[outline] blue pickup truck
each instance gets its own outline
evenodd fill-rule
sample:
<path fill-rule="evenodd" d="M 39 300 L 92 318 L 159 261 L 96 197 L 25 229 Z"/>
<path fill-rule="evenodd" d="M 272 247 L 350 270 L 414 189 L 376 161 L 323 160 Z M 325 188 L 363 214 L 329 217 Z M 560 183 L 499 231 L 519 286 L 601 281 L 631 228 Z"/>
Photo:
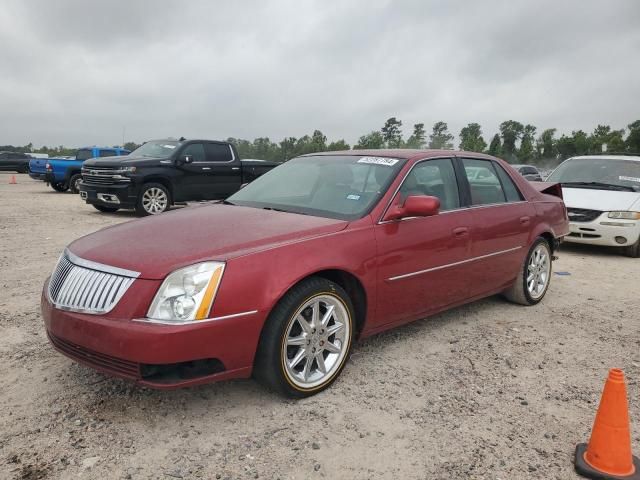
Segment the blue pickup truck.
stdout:
<path fill-rule="evenodd" d="M 82 164 L 89 159 L 129 155 L 130 151 L 119 147 L 98 147 L 94 146 L 81 148 L 77 150 L 75 157 L 67 158 L 63 157 L 49 158 L 42 159 L 38 158 L 31 159 L 29 163 L 29 174 L 31 178 L 45 181 L 49 185 L 55 190 L 59 192 L 70 190 L 74 193 L 78 193 L 78 185 L 82 178 L 81 173 Z"/>

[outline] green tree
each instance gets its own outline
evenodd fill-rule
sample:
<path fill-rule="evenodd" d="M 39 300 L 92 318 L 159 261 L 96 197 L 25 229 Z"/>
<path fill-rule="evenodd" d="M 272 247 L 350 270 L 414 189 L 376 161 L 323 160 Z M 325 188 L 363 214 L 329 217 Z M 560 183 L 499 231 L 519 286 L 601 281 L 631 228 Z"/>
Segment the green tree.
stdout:
<path fill-rule="evenodd" d="M 531 163 L 535 156 L 534 140 L 536 131 L 537 130 L 535 126 L 528 124 L 524 127 L 518 158 L 525 163 Z"/>
<path fill-rule="evenodd" d="M 502 139 L 502 154 L 508 162 L 512 162 L 517 158 L 516 143 L 522 136 L 524 131 L 524 127 L 520 122 L 509 120 L 500 124 L 499 127 Z"/>
<path fill-rule="evenodd" d="M 414 125 L 414 129 L 412 134 L 407 140 L 405 144 L 406 148 L 412 148 L 421 149 L 425 147 L 426 141 L 426 133 L 424 127 L 424 123 L 418 123 Z"/>
<path fill-rule="evenodd" d="M 474 152 L 484 152 L 487 146 L 482 134 L 481 126 L 477 123 L 469 123 L 467 126 L 462 128 L 459 135 L 460 139 L 459 149 Z"/>
<path fill-rule="evenodd" d="M 401 127 L 402 127 L 402 122 L 394 117 L 390 117 L 385 123 L 381 130 L 383 139 L 385 143 L 388 148 L 400 148 L 403 143 Z"/>
<path fill-rule="evenodd" d="M 253 156 L 258 159 L 268 160 L 273 161 L 277 161 L 281 159 L 281 155 L 280 150 L 277 144 L 273 143 L 268 137 L 258 137 L 253 142 Z"/>
<path fill-rule="evenodd" d="M 551 128 L 543 131 L 537 142 L 539 152 L 539 156 L 544 159 L 554 159 L 557 157 L 557 153 L 556 142 L 554 137 L 556 132 L 556 128 Z"/>
<path fill-rule="evenodd" d="M 453 142 L 454 137 L 448 130 L 448 126 L 446 122 L 439 121 L 434 124 L 432 130 L 432 134 L 430 135 L 429 148 L 434 149 L 446 149 L 448 150 L 453 149 Z"/>
<path fill-rule="evenodd" d="M 497 132 L 492 139 L 491 144 L 490 142 L 488 153 L 491 155 L 499 157 L 502 155 L 502 148 L 500 135 Z"/>
<path fill-rule="evenodd" d="M 350 145 L 346 143 L 344 139 L 340 139 L 340 140 L 332 142 L 329 144 L 327 150 L 332 151 L 337 151 L 348 150 L 350 149 Z"/>
<path fill-rule="evenodd" d="M 368 134 L 364 135 L 359 138 L 358 143 L 354 147 L 354 149 L 379 149 L 384 147 L 385 142 L 381 132 L 377 131 L 373 131 Z"/>
<path fill-rule="evenodd" d="M 295 150 L 297 139 L 294 137 L 285 137 L 279 144 L 282 157 L 282 161 L 287 161 L 295 156 Z"/>
<path fill-rule="evenodd" d="M 319 130 L 315 130 L 311 137 L 311 142 L 313 150 L 311 153 L 326 151 L 327 149 L 327 137 Z"/>
<path fill-rule="evenodd" d="M 609 138 L 611 135 L 611 127 L 608 125 L 601 125 L 599 124 L 594 130 L 590 137 L 590 144 L 591 146 L 590 153 L 602 153 L 604 145 L 609 143 Z"/>
<path fill-rule="evenodd" d="M 609 136 L 607 143 L 607 151 L 611 153 L 624 153 L 626 150 L 626 146 L 624 138 L 624 128 L 619 130 L 613 130 Z"/>
<path fill-rule="evenodd" d="M 314 147 L 312 139 L 309 135 L 305 135 L 299 138 L 296 142 L 295 149 L 295 156 L 302 155 L 314 152 Z"/>
<path fill-rule="evenodd" d="M 640 120 L 636 120 L 636 121 L 628 125 L 629 133 L 625 143 L 627 152 L 632 153 L 640 154 Z"/>
<path fill-rule="evenodd" d="M 131 151 L 133 151 L 140 147 L 141 145 L 134 142 L 128 141 L 130 142 L 126 142 L 123 146 L 124 149 Z"/>

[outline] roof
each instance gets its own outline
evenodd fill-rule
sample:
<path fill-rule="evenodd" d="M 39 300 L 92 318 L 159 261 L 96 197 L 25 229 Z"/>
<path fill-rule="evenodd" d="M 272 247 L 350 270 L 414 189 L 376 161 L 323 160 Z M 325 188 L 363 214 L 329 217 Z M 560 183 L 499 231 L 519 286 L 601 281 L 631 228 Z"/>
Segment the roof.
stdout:
<path fill-rule="evenodd" d="M 594 159 L 617 160 L 625 160 L 640 161 L 640 156 L 628 155 L 609 155 L 604 154 L 600 155 L 589 155 L 572 157 L 566 160 L 573 160 Z"/>
<path fill-rule="evenodd" d="M 461 156 L 467 155 L 475 157 L 492 158 L 491 156 L 476 152 L 472 152 L 452 150 L 422 149 L 369 149 L 365 150 L 349 150 L 311 153 L 301 156 L 314 156 L 318 155 L 323 156 L 335 155 L 354 156 L 371 156 L 388 157 L 406 159 L 411 159 L 416 157 L 425 158 L 431 157 L 450 156 L 456 155 Z"/>

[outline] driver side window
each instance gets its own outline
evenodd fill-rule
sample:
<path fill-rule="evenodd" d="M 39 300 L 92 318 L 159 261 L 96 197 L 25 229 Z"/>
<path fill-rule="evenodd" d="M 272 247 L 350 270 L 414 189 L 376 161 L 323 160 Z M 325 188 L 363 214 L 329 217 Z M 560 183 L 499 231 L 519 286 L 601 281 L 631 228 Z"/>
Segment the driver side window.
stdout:
<path fill-rule="evenodd" d="M 456 177 L 454 167 L 451 159 L 435 159 L 421 162 L 415 165 L 405 179 L 399 191 L 402 202 L 410 195 L 425 195 L 437 197 L 440 201 L 440 211 L 454 210 L 460 207 L 460 201 Z"/>
<path fill-rule="evenodd" d="M 187 145 L 181 154 L 182 156 L 187 155 L 192 155 L 194 163 L 206 162 L 206 157 L 204 148 L 203 144 L 197 143 Z"/>

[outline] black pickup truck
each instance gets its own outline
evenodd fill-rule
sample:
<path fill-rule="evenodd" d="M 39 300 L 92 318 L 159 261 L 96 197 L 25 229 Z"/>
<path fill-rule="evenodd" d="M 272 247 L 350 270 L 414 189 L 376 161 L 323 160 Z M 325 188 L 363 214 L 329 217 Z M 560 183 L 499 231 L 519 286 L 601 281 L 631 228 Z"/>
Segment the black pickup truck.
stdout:
<path fill-rule="evenodd" d="M 113 157 L 106 159 L 94 159 L 85 161 L 82 170 L 82 180 L 79 185 L 80 197 L 101 212 L 114 212 L 120 209 L 134 209 L 141 215 L 152 215 L 164 212 L 176 203 L 199 200 L 221 200 L 238 191 L 242 185 L 248 183 L 275 167 L 278 163 L 256 160 L 241 160 L 234 146 L 226 142 L 206 140 L 188 140 L 182 139 L 150 140 L 126 157 Z"/>

